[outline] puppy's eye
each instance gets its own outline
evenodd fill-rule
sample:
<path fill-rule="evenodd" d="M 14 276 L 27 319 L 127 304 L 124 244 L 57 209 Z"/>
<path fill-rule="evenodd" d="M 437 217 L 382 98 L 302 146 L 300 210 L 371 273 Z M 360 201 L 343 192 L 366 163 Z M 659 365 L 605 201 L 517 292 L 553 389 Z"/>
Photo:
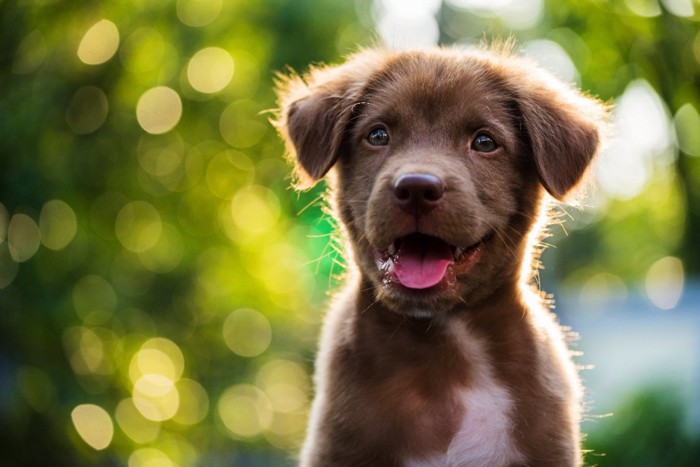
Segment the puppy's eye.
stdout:
<path fill-rule="evenodd" d="M 383 128 L 376 128 L 370 132 L 367 138 L 368 143 L 373 146 L 385 146 L 389 144 L 389 135 L 387 131 Z"/>
<path fill-rule="evenodd" d="M 482 152 L 487 153 L 495 150 L 499 147 L 492 138 L 487 135 L 482 133 L 477 135 L 473 140 L 470 148 L 478 152 Z"/>

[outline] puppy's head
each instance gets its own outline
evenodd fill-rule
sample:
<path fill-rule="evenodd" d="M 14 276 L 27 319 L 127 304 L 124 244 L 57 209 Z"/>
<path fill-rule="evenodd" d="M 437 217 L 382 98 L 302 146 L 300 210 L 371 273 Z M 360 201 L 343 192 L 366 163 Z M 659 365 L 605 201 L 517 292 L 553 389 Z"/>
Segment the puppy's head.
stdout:
<path fill-rule="evenodd" d="M 336 172 L 334 191 L 336 212 L 346 227 L 361 274 L 374 287 L 376 298 L 397 312 L 419 315 L 447 311 L 458 304 L 475 304 L 506 284 L 518 280 L 529 232 L 539 215 L 543 192 L 563 201 L 580 182 L 598 149 L 604 111 L 603 105 L 561 84 L 523 59 L 482 51 L 441 50 L 388 53 L 374 50 L 359 53 L 340 66 L 313 70 L 304 78 L 290 78 L 280 88 L 281 107 L 277 125 L 288 146 L 302 186 L 310 186 L 332 169 Z"/>

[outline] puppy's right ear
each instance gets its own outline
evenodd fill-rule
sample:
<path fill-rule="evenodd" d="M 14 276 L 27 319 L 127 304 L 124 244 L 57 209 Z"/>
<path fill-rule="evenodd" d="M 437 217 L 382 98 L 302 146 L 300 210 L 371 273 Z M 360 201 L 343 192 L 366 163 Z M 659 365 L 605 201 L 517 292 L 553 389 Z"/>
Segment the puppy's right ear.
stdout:
<path fill-rule="evenodd" d="M 277 87 L 280 104 L 279 114 L 275 125 L 286 144 L 289 157 L 294 161 L 296 168 L 297 186 L 301 188 L 309 188 L 326 174 L 338 159 L 345 132 L 352 110 L 352 103 L 348 97 L 353 83 L 348 77 L 340 77 L 330 69 L 322 70 L 317 69 L 309 73 L 305 80 L 298 76 L 294 76 L 281 80 Z"/>
<path fill-rule="evenodd" d="M 375 56 L 373 52 L 365 51 L 354 56 L 344 64 L 339 66 L 313 69 L 303 78 L 297 75 L 286 77 L 280 76 L 277 85 L 277 93 L 279 97 L 279 108 L 277 118 L 273 123 L 286 143 L 288 155 L 296 165 L 297 188 L 310 188 L 330 170 L 339 157 L 353 112 L 353 108 L 369 75 L 374 68 L 371 57 Z"/>

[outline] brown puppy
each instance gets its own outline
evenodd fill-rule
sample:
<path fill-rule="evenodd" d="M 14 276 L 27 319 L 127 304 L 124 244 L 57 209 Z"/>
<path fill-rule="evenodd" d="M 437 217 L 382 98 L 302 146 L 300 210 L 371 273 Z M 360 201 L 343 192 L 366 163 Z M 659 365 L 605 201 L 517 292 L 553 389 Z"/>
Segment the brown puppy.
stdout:
<path fill-rule="evenodd" d="M 530 286 L 535 248 L 549 196 L 562 200 L 582 178 L 598 148 L 605 110 L 601 104 L 557 82 L 527 61 L 504 52 L 436 49 L 432 51 L 390 52 L 371 50 L 356 54 L 340 66 L 315 69 L 303 78 L 291 77 L 280 85 L 280 111 L 277 125 L 296 164 L 301 183 L 308 186 L 329 172 L 333 206 L 349 242 L 347 283 L 326 317 L 316 368 L 316 394 L 301 464 L 305 466 L 570 466 L 580 464 L 581 386 L 561 331 L 542 295 Z"/>

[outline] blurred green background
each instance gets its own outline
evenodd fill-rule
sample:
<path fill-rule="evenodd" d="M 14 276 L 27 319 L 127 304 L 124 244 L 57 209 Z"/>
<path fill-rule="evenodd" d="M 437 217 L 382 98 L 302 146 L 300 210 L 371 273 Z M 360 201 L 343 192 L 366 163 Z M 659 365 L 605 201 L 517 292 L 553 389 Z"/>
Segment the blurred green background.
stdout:
<path fill-rule="evenodd" d="M 301 195 L 291 191 L 282 145 L 267 121 L 274 105 L 273 80 L 276 71 L 341 60 L 341 56 L 382 39 L 395 47 L 478 43 L 484 38 L 514 36 L 520 49 L 563 78 L 616 105 L 613 137 L 597 168 L 598 189 L 587 199 L 585 211 L 562 207 L 565 229 L 554 226 L 541 277 L 543 289 L 557 293 L 560 318 L 583 335 L 578 348 L 589 392 L 588 464 L 604 466 L 691 466 L 700 460 L 700 4 L 697 0 L 425 0 L 259 0 L 138 0 L 118 1 L 5 0 L 0 3 L 0 464 L 11 466 L 55 465 L 220 466 L 292 465 L 303 436 L 310 399 L 310 376 L 321 311 L 343 262 L 331 240 L 332 221 L 323 217 L 319 199 L 323 186 Z"/>

